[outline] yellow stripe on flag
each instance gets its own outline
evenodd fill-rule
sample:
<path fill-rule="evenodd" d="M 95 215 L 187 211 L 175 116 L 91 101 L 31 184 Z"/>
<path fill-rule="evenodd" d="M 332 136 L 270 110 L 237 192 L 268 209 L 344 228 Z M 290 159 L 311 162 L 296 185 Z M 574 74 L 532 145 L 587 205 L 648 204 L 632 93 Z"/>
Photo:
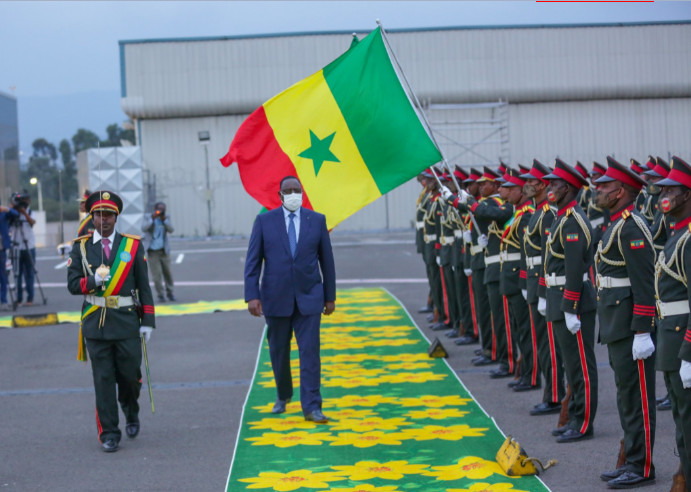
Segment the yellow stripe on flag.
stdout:
<path fill-rule="evenodd" d="M 265 103 L 264 107 L 267 119 L 281 148 L 293 163 L 314 210 L 326 215 L 329 230 L 362 207 L 378 198 L 381 194 L 354 141 L 341 112 L 325 80 L 322 70 L 289 88 Z M 314 160 L 298 156 L 311 147 L 310 129 L 321 141 L 336 132 L 328 150 L 341 162 L 324 161 L 316 176 Z"/>

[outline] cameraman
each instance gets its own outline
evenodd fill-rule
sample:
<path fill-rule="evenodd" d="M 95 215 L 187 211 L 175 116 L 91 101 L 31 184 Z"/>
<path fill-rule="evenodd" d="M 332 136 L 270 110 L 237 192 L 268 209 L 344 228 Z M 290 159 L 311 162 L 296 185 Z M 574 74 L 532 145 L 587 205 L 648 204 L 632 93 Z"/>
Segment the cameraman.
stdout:
<path fill-rule="evenodd" d="M 165 293 L 170 301 L 175 301 L 173 290 L 174 284 L 172 274 L 170 268 L 170 250 L 168 234 L 174 231 L 170 218 L 166 214 L 166 203 L 159 202 L 154 205 L 154 210 L 150 217 L 146 217 L 141 230 L 145 231 L 144 242 L 147 252 L 147 258 L 157 293 L 159 302 L 165 302 L 166 299 L 162 283 L 162 275 L 165 282 Z"/>
<path fill-rule="evenodd" d="M 7 250 L 10 250 L 12 246 L 9 229 L 13 221 L 19 218 L 18 212 L 12 208 L 0 206 L 0 310 L 9 312 L 10 308 L 7 301 L 7 293 L 8 281 L 6 264 L 7 262 Z"/>
<path fill-rule="evenodd" d="M 17 296 L 16 301 L 18 305 L 22 303 L 23 293 L 23 280 L 26 279 L 26 284 L 27 300 L 24 306 L 29 306 L 33 305 L 34 292 L 35 238 L 33 227 L 35 223 L 30 206 L 31 199 L 26 190 L 14 194 L 12 200 L 12 207 L 19 215 L 18 220 L 15 220 L 12 226 L 12 242 L 15 249 L 18 250 L 17 279 Z"/>

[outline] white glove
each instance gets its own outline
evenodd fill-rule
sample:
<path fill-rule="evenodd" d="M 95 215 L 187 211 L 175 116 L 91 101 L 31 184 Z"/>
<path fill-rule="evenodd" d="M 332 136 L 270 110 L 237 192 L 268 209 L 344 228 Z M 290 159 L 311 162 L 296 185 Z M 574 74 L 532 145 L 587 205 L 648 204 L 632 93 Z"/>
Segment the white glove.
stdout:
<path fill-rule="evenodd" d="M 486 235 L 484 234 L 483 234 L 478 237 L 478 245 L 483 248 L 486 248 L 488 244 L 488 239 Z"/>
<path fill-rule="evenodd" d="M 153 330 L 153 328 L 148 326 L 141 326 L 139 330 L 140 336 L 141 337 L 143 338 L 145 342 L 148 342 L 151 336 L 151 334 Z"/>
<path fill-rule="evenodd" d="M 581 327 L 581 322 L 576 314 L 568 313 L 564 313 L 567 328 L 573 335 L 577 334 Z"/>
<path fill-rule="evenodd" d="M 441 194 L 443 199 L 447 201 L 453 196 L 453 194 L 446 186 L 442 185 L 441 188 Z"/>
<path fill-rule="evenodd" d="M 468 230 L 467 230 L 463 232 L 463 242 L 467 244 L 472 243 L 472 231 Z"/>
<path fill-rule="evenodd" d="M 472 269 L 465 269 L 463 270 L 466 277 L 470 277 L 472 274 Z"/>
<path fill-rule="evenodd" d="M 642 334 L 635 334 L 633 342 L 632 350 L 633 360 L 639 360 L 646 359 L 652 355 L 655 350 L 655 346 L 649 333 L 644 333 Z"/>
<path fill-rule="evenodd" d="M 543 316 L 546 316 L 546 299 L 541 297 L 539 297 L 538 302 L 537 309 L 539 313 Z"/>
<path fill-rule="evenodd" d="M 99 286 L 108 281 L 111 279 L 111 275 L 109 274 L 104 278 L 102 278 L 97 271 L 94 275 L 95 282 L 97 286 Z"/>
<path fill-rule="evenodd" d="M 438 266 L 441 266 L 441 260 L 439 256 L 436 257 L 436 262 Z"/>
<path fill-rule="evenodd" d="M 467 203 L 468 198 L 471 195 L 464 190 L 460 190 L 459 195 L 458 194 L 460 203 L 464 204 Z"/>
<path fill-rule="evenodd" d="M 680 377 L 682 381 L 683 387 L 686 389 L 691 388 L 691 362 L 683 360 L 681 362 L 681 367 L 679 371 Z"/>
<path fill-rule="evenodd" d="M 522 288 L 521 293 L 525 301 L 526 300 L 527 302 L 527 298 L 528 292 L 527 294 L 527 289 L 523 289 Z"/>

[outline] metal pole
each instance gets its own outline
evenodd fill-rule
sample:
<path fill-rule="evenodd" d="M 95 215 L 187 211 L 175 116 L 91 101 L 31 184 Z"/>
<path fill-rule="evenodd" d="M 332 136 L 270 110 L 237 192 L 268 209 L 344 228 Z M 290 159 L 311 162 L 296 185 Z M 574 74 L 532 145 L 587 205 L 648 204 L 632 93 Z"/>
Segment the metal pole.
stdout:
<path fill-rule="evenodd" d="M 207 145 L 204 145 L 205 160 L 206 174 L 206 195 L 207 203 L 208 225 L 208 231 L 207 236 L 211 237 L 212 233 L 211 210 L 211 201 L 210 180 L 209 173 L 208 154 L 208 150 Z"/>
<path fill-rule="evenodd" d="M 43 212 L 43 207 L 42 188 L 41 181 L 37 179 L 38 191 L 39 207 L 39 211 Z"/>
<path fill-rule="evenodd" d="M 61 245 L 64 241 L 64 228 L 63 205 L 63 201 L 62 178 L 62 170 L 58 169 L 59 187 L 59 203 L 60 225 L 60 241 Z"/>

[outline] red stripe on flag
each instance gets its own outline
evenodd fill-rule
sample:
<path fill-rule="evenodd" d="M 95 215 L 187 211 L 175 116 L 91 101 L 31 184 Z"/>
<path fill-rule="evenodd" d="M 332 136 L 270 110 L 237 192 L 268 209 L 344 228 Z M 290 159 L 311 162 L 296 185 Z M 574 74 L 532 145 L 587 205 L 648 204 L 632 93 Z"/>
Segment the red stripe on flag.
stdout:
<path fill-rule="evenodd" d="M 267 119 L 264 107 L 260 106 L 245 120 L 236 133 L 228 152 L 220 161 L 226 167 L 230 166 L 233 162 L 237 162 L 243 186 L 248 193 L 268 209 L 273 209 L 279 207 L 281 203 L 278 193 L 281 179 L 290 175 L 298 177 L 294 164 L 281 148 L 275 137 L 274 132 Z M 313 209 L 307 197 L 307 190 L 303 190 L 303 206 Z"/>

